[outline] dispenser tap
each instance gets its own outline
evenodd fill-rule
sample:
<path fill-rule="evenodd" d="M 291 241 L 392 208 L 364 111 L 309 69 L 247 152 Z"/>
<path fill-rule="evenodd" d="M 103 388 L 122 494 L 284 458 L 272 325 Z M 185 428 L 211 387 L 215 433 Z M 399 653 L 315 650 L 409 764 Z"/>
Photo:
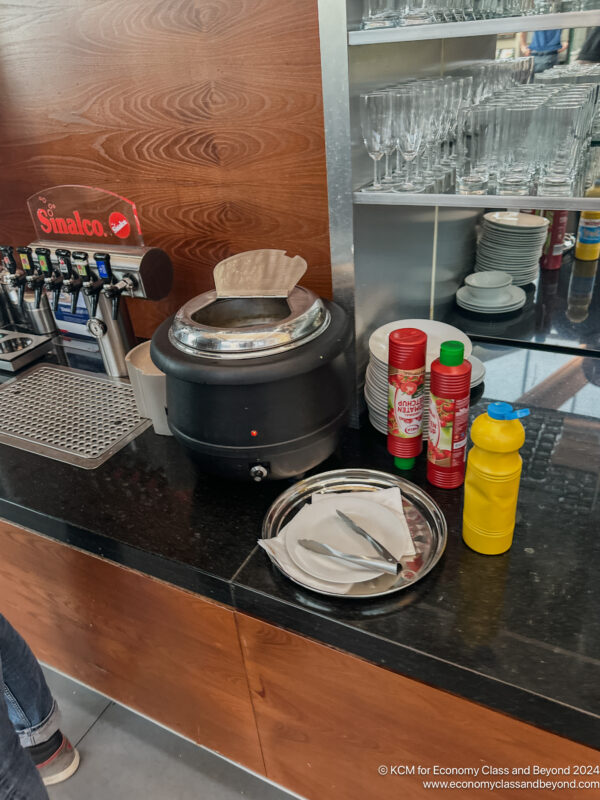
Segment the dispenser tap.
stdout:
<path fill-rule="evenodd" d="M 38 268 L 44 280 L 44 284 L 47 292 L 53 294 L 53 309 L 55 313 L 57 312 L 62 284 L 62 277 L 59 269 L 53 268 L 51 257 L 51 251 L 49 248 L 39 247 L 34 250 L 37 257 Z"/>
<path fill-rule="evenodd" d="M 91 298 L 91 302 L 90 315 L 92 319 L 96 317 L 100 293 L 107 282 L 112 282 L 113 278 L 110 262 L 110 255 L 107 253 L 95 253 L 93 257 L 95 261 L 98 277 L 91 271 L 86 257 L 85 262 L 85 266 L 87 270 L 87 275 L 84 279 L 83 289 L 85 294 Z M 77 254 L 73 253 L 74 258 Z"/>
<path fill-rule="evenodd" d="M 71 313 L 74 314 L 76 313 L 77 302 L 80 290 L 83 282 L 79 275 L 73 271 L 71 259 L 71 251 L 64 249 L 57 249 L 55 252 L 57 257 L 62 278 L 62 289 L 67 293 L 71 295 Z"/>
<path fill-rule="evenodd" d="M 39 267 L 35 264 L 32 253 L 32 247 L 17 247 L 17 251 L 20 257 L 22 267 L 26 277 L 26 287 L 34 291 L 35 304 L 35 308 L 39 309 L 42 297 L 42 290 L 44 286 L 44 278 Z"/>
<path fill-rule="evenodd" d="M 10 288 L 17 289 L 19 304 L 23 305 L 26 280 L 26 276 L 24 272 L 18 268 L 14 255 L 13 246 L 0 246 L 0 252 L 2 256 L 2 263 L 8 274 L 4 280 Z"/>
<path fill-rule="evenodd" d="M 47 291 L 53 295 L 53 302 L 52 307 L 55 314 L 58 310 L 61 290 L 63 285 L 63 278 L 60 267 L 56 267 L 52 264 L 50 248 L 38 247 L 35 251 L 41 271 L 43 275 Z"/>
<path fill-rule="evenodd" d="M 75 269 L 77 274 L 77 278 L 81 281 L 81 285 L 85 294 L 91 297 L 91 317 L 95 317 L 97 312 L 98 298 L 99 293 L 103 285 L 103 281 L 98 280 L 90 268 L 87 252 L 81 251 L 72 251 L 72 264 Z"/>
<path fill-rule="evenodd" d="M 117 321 L 119 310 L 120 300 L 122 293 L 128 293 L 131 297 L 138 284 L 138 280 L 130 273 L 126 273 L 120 281 L 103 286 L 102 292 L 111 299 L 112 311 L 112 319 Z"/>

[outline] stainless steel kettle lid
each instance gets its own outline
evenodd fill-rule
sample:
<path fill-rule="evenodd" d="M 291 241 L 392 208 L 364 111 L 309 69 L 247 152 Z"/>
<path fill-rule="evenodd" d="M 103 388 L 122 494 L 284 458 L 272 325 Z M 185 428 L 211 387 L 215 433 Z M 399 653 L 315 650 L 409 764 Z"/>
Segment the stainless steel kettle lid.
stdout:
<path fill-rule="evenodd" d="M 306 271 L 306 262 L 299 257 L 289 258 L 284 251 L 262 250 L 239 254 L 218 264 L 214 269 L 216 290 L 206 292 L 190 300 L 177 312 L 169 332 L 169 339 L 175 347 L 191 355 L 224 359 L 261 357 L 285 351 L 303 344 L 318 336 L 329 325 L 329 313 L 323 301 L 312 291 L 293 284 Z"/>

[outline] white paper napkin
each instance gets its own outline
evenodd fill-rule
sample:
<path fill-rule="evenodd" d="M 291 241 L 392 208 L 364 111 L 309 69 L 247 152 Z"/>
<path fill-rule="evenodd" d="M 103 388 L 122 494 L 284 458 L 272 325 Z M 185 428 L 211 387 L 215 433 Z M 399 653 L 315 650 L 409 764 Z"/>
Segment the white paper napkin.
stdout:
<path fill-rule="evenodd" d="M 347 594 L 356 583 L 340 584 L 322 580 L 313 576 L 296 566 L 287 553 L 285 537 L 289 522 L 276 537 L 269 539 L 259 539 L 258 543 L 267 553 L 273 562 L 286 572 L 291 578 L 312 589 L 340 594 Z M 399 487 L 369 492 L 358 492 L 354 494 L 369 501 L 377 503 L 393 511 L 398 516 L 401 533 L 405 541 L 403 556 L 412 556 L 416 553 L 403 510 L 401 494 Z M 338 505 L 338 501 L 333 499 L 342 496 L 349 496 L 347 492 L 328 492 L 313 494 L 311 499 L 312 503 L 319 503 L 329 500 Z"/>

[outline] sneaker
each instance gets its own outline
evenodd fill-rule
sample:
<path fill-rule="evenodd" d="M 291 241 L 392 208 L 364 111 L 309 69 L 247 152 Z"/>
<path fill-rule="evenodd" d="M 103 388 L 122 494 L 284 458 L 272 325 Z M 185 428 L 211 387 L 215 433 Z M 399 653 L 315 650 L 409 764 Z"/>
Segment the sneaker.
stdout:
<path fill-rule="evenodd" d="M 79 753 L 59 730 L 49 742 L 27 749 L 35 763 L 45 786 L 53 785 L 64 781 L 74 774 L 79 767 L 80 759 Z M 55 745 L 49 753 L 48 745 Z"/>

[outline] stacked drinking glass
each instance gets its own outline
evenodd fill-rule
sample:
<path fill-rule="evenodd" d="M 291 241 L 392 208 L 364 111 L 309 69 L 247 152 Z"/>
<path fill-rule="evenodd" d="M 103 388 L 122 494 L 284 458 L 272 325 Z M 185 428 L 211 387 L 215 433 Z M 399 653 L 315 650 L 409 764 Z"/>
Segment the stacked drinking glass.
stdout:
<path fill-rule="evenodd" d="M 506 17 L 523 16 L 597 9 L 600 5 L 599 0 L 363 0 L 363 13 L 361 27 L 365 29 L 385 28 L 421 24 L 459 22 Z"/>
<path fill-rule="evenodd" d="M 587 155 L 592 141 L 592 131 L 598 92 L 598 84 L 567 84 L 544 85 L 535 83 L 515 87 L 495 94 L 460 112 L 458 122 L 456 170 L 456 193 L 462 194 L 535 195 L 571 196 L 584 194 L 588 176 L 590 185 L 593 175 L 586 176 Z"/>

